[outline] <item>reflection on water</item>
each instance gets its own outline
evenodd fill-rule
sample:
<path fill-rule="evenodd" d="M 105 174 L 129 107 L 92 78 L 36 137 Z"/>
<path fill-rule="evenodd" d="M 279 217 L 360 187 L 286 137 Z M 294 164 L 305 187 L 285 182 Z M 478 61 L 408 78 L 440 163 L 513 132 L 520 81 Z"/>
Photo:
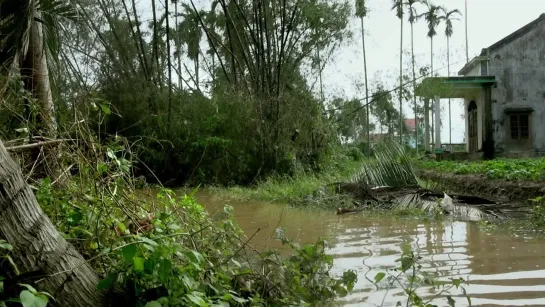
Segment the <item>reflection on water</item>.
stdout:
<path fill-rule="evenodd" d="M 524 305 L 545 306 L 545 241 L 511 236 L 507 234 L 488 234 L 479 230 L 478 224 L 452 221 L 435 222 L 367 217 L 363 214 L 345 215 L 336 215 L 332 212 L 316 211 L 289 208 L 278 204 L 248 203 L 221 200 L 201 192 L 198 198 L 211 214 L 222 210 L 224 205 L 228 204 L 234 207 L 236 220 L 244 230 L 248 237 L 256 233 L 252 240 L 254 247 L 282 249 L 281 243 L 270 238 L 277 226 L 284 228 L 287 236 L 301 243 L 315 242 L 319 237 L 326 238 L 333 248 L 328 252 L 334 256 L 334 274 L 350 269 L 358 271 L 358 281 L 353 293 L 341 301 L 346 306 L 380 306 L 384 300 L 384 306 L 394 306 L 401 297 L 400 289 L 388 289 L 383 285 L 375 286 L 372 281 L 376 273 L 396 267 L 395 260 L 400 256 L 402 243 L 410 244 L 422 258 L 422 270 L 436 275 L 439 280 L 461 277 L 469 282 L 466 288 L 474 306 L 519 306 Z M 457 290 L 451 292 L 458 306 L 466 306 L 467 302 Z M 424 288 L 418 293 L 422 297 L 434 297 L 431 289 Z M 446 300 L 433 301 L 439 305 L 446 305 Z"/>

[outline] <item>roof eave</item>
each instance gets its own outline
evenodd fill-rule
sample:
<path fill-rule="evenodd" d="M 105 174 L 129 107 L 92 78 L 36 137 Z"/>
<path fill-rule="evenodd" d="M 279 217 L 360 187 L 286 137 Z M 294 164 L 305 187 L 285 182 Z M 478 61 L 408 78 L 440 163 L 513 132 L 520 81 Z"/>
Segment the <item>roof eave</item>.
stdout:
<path fill-rule="evenodd" d="M 475 57 L 462 68 L 458 73 L 459 76 L 465 76 L 476 64 L 482 62 L 480 61 L 486 60 L 486 57 L 481 54 L 480 56 Z"/>

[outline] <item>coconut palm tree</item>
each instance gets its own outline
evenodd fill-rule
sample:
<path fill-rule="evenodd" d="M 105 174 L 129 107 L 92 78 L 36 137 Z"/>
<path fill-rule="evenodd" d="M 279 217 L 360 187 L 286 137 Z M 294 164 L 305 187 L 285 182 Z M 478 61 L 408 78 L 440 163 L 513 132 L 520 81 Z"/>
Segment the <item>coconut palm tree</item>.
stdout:
<path fill-rule="evenodd" d="M 356 0 L 356 16 L 360 18 L 361 24 L 361 29 L 362 47 L 364 63 L 364 75 L 366 103 L 366 109 L 367 131 L 367 154 L 370 158 L 370 118 L 369 120 L 370 113 L 368 85 L 367 67 L 365 42 L 364 19 L 367 15 L 367 9 L 366 5 L 365 0 Z"/>
<path fill-rule="evenodd" d="M 404 12 L 403 5 L 403 0 L 393 0 L 393 5 L 391 9 L 396 11 L 396 15 L 400 20 L 400 65 L 399 88 L 399 127 L 400 143 L 402 143 L 403 119 L 402 121 L 403 115 L 402 111 L 403 83 L 403 72 L 402 68 L 403 48 L 403 16 Z"/>
<path fill-rule="evenodd" d="M 415 4 L 421 2 L 421 0 L 406 0 L 405 5 L 408 9 L 409 16 L 408 20 L 410 24 L 411 28 L 411 52 L 412 60 L 411 58 L 412 65 L 413 87 L 413 103 L 415 118 L 415 145 L 416 151 L 418 154 L 418 122 L 416 92 L 416 81 L 415 64 L 414 41 L 414 24 L 417 20 L 417 16 L 418 16 L 417 12 L 415 8 Z"/>
<path fill-rule="evenodd" d="M 16 68 L 23 77 L 26 89 L 31 93 L 40 106 L 40 127 L 45 135 L 51 137 L 55 136 L 57 128 L 55 116 L 55 109 L 53 101 L 49 77 L 50 67 L 55 65 L 58 58 L 59 46 L 58 30 L 62 22 L 68 19 L 74 20 L 76 16 L 76 10 L 70 5 L 60 0 L 21 0 L 17 1 L 0 1 L 0 32 L 3 36 L 0 40 L 0 75 L 7 76 L 14 72 Z M 1 88 L 2 92 L 8 87 L 6 82 Z"/>
<path fill-rule="evenodd" d="M 436 29 L 437 27 L 444 18 L 445 17 L 440 15 L 441 11 L 441 7 L 433 4 L 428 0 L 423 0 L 422 2 L 426 7 L 426 11 L 423 13 L 417 16 L 418 19 L 423 18 L 427 21 L 428 29 L 427 35 L 430 39 L 430 52 L 431 50 L 430 59 L 430 66 L 431 70 L 430 73 L 432 77 L 434 75 L 433 62 L 434 53 L 433 52 L 433 37 L 437 34 Z M 429 101 L 430 100 L 426 99 L 424 108 L 427 113 L 429 109 Z M 433 129 L 433 116 L 432 117 L 432 131 Z M 429 136 L 427 134 L 426 139 L 429 140 Z M 428 123 L 425 123 L 427 128 Z M 433 109 L 431 113 L 433 114 Z M 433 138 L 433 131 L 432 136 Z"/>
<path fill-rule="evenodd" d="M 182 5 L 184 12 L 182 13 L 183 19 L 182 23 L 180 25 L 181 31 L 180 35 L 182 36 L 183 40 L 187 47 L 188 54 L 188 58 L 194 62 L 195 72 L 195 76 L 194 80 L 196 88 L 199 92 L 200 88 L 199 86 L 200 78 L 199 80 L 200 61 L 199 57 L 200 49 L 200 42 L 202 38 L 202 33 L 199 21 L 198 14 L 189 4 L 183 3 Z"/>
<path fill-rule="evenodd" d="M 445 33 L 447 40 L 447 66 L 448 76 L 450 76 L 450 39 L 453 33 L 453 27 L 452 20 L 458 20 L 454 17 L 457 15 L 461 15 L 461 12 L 457 9 L 449 11 L 444 7 L 441 8 L 444 14 L 445 25 Z M 451 115 L 451 102 L 450 98 L 448 102 L 449 114 L 449 143 L 452 144 L 452 138 Z"/>
<path fill-rule="evenodd" d="M 466 51 L 466 63 L 470 62 L 469 61 L 468 43 L 468 30 L 467 19 L 468 17 L 467 0 L 465 0 L 465 29 Z"/>

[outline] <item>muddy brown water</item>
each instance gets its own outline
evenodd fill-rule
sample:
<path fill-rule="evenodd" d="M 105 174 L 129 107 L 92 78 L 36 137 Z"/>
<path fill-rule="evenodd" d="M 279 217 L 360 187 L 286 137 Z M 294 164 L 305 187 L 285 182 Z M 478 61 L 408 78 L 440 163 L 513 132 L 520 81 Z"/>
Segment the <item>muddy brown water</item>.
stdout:
<path fill-rule="evenodd" d="M 292 208 L 282 204 L 228 200 L 203 192 L 196 196 L 211 214 L 222 211 L 225 204 L 234 207 L 234 217 L 248 237 L 253 236 L 251 243 L 259 249 L 272 248 L 287 252 L 278 241 L 271 239 L 277 226 L 283 228 L 287 236 L 301 243 L 315 242 L 319 238 L 325 238 L 332 245 L 328 253 L 334 256 L 333 274 L 339 274 L 346 269 L 357 270 L 358 280 L 353 293 L 338 301 L 342 306 L 394 306 L 400 300 L 405 304 L 400 288 L 388 289 L 385 281 L 375 286 L 372 281 L 378 272 L 385 272 L 397 266 L 395 261 L 401 254 L 403 244 L 409 244 L 421 256 L 422 271 L 431 274 L 440 280 L 462 277 L 469 283 L 465 286 L 473 306 L 545 306 L 545 240 L 496 232 L 490 234 L 482 230 L 477 223 L 453 221 L 428 221 L 382 217 L 368 217 L 364 214 L 335 215 L 334 212 Z M 468 306 L 468 301 L 455 290 L 450 293 L 456 301 L 456 306 Z M 418 294 L 425 298 L 433 297 L 437 293 L 428 288 L 422 288 Z M 444 295 L 433 302 L 440 306 L 449 306 Z"/>

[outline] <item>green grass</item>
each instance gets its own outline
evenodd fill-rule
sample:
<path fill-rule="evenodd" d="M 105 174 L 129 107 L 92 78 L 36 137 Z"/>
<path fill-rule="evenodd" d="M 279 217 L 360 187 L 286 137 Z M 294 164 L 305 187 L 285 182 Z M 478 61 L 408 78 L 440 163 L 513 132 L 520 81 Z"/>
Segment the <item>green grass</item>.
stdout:
<path fill-rule="evenodd" d="M 480 174 L 485 175 L 491 179 L 524 180 L 539 181 L 545 179 L 545 158 L 529 158 L 525 159 L 498 159 L 486 161 L 477 161 L 473 162 L 461 161 L 419 161 L 415 163 L 415 166 L 422 169 L 432 169 L 443 173 L 464 174 Z"/>
<path fill-rule="evenodd" d="M 293 204 L 305 203 L 304 201 L 305 197 L 315 194 L 320 188 L 331 183 L 342 181 L 348 181 L 361 167 L 363 161 L 354 161 L 352 160 L 337 164 L 339 166 L 332 167 L 328 170 L 320 173 L 299 173 L 292 177 L 273 176 L 266 180 L 259 183 L 252 187 L 245 187 L 217 188 L 214 192 L 233 198 L 245 200 L 256 200 L 278 202 L 283 202 Z"/>

